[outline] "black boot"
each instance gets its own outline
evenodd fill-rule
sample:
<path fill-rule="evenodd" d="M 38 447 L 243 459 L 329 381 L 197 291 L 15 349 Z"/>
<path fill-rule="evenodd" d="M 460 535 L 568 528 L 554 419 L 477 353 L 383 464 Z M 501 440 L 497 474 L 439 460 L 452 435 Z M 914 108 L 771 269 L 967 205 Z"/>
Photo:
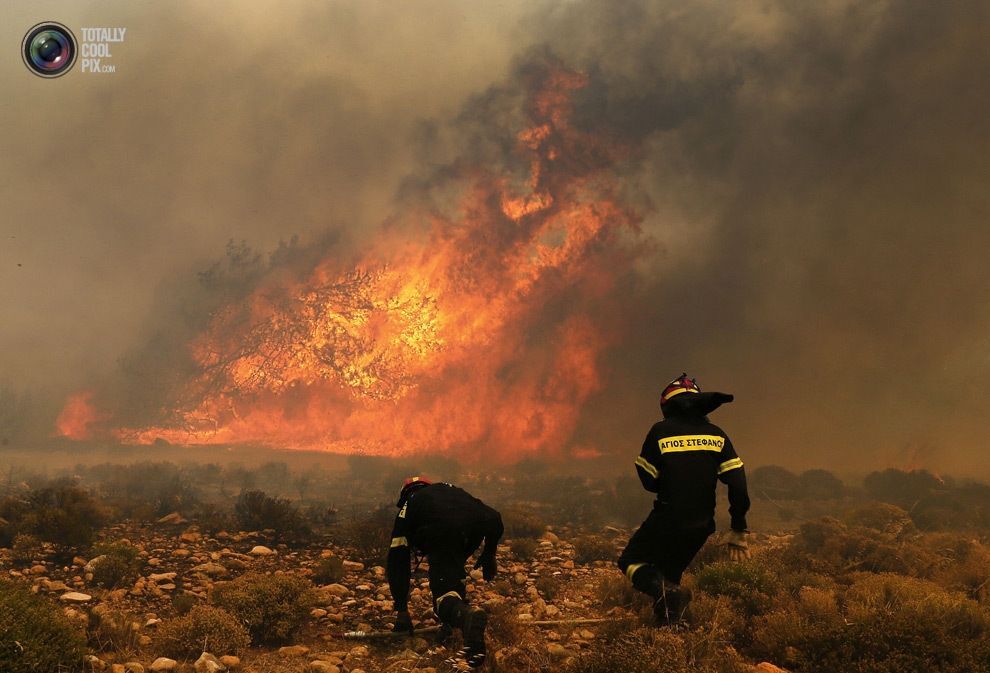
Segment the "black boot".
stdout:
<path fill-rule="evenodd" d="M 691 598 L 691 594 L 689 590 L 683 588 L 679 585 L 662 581 L 658 589 L 658 595 L 654 603 L 653 610 L 658 623 L 663 626 L 676 626 L 684 623 L 686 610 Z"/>
<path fill-rule="evenodd" d="M 487 614 L 479 608 L 470 608 L 465 618 L 462 630 L 464 641 L 464 657 L 470 667 L 475 668 L 482 666 L 486 658 L 485 631 L 487 623 Z"/>

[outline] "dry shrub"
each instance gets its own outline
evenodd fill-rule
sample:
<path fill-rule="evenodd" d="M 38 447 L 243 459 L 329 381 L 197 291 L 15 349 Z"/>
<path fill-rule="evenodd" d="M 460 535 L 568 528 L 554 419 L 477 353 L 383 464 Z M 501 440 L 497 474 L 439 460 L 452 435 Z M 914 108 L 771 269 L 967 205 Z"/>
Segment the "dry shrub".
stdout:
<path fill-rule="evenodd" d="M 512 538 L 537 538 L 546 530 L 545 520 L 532 509 L 520 505 L 513 505 L 502 510 L 501 514 L 506 536 Z"/>
<path fill-rule="evenodd" d="M 876 531 L 891 539 L 895 539 L 903 535 L 916 532 L 915 527 L 908 513 L 897 506 L 885 503 L 873 503 L 851 510 L 843 516 L 843 522 L 851 526 L 858 526 Z"/>
<path fill-rule="evenodd" d="M 833 518 L 826 517 L 802 525 L 789 551 L 783 555 L 796 567 L 803 567 L 815 572 L 838 575 L 853 571 L 890 572 L 911 576 L 923 576 L 929 573 L 939 560 L 933 552 L 925 547 L 887 534 L 877 528 L 847 525 Z M 873 524 L 880 526 L 887 525 L 880 521 Z"/>
<path fill-rule="evenodd" d="M 669 630 L 646 627 L 629 631 L 617 638 L 605 639 L 595 648 L 581 655 L 569 670 L 573 673 L 614 673 L 620 671 L 624 673 L 733 673 L 742 670 L 742 664 L 731 650 L 708 633 L 700 631 L 679 633 Z"/>
<path fill-rule="evenodd" d="M 68 620 L 60 608 L 43 597 L 31 592 L 29 586 L 0 579 L 0 671 L 7 673 L 58 673 L 69 670 L 78 670 L 81 666 L 85 648 L 84 638 Z"/>
<path fill-rule="evenodd" d="M 119 610 L 113 610 L 101 605 L 98 609 L 94 609 L 91 622 L 88 629 L 87 634 L 90 643 L 93 648 L 100 651 L 111 651 L 130 654 L 135 652 L 139 648 L 140 623 L 135 616 Z"/>
<path fill-rule="evenodd" d="M 322 585 L 338 583 L 343 579 L 345 573 L 342 559 L 335 555 L 321 559 L 313 573 L 313 578 L 316 583 Z"/>
<path fill-rule="evenodd" d="M 360 518 L 346 523 L 341 530 L 342 543 L 354 550 L 356 560 L 372 565 L 383 564 L 389 549 L 395 516 L 399 512 L 393 507 L 380 507 Z"/>
<path fill-rule="evenodd" d="M 510 542 L 509 547 L 513 554 L 522 561 L 528 561 L 532 560 L 539 545 L 537 541 L 531 538 L 515 538 Z"/>
<path fill-rule="evenodd" d="M 290 640 L 307 618 L 315 599 L 311 583 L 302 577 L 289 574 L 264 575 L 257 573 L 248 573 L 231 581 L 216 585 L 211 594 L 213 604 L 228 611 L 247 627 L 253 644 L 278 643 Z"/>
<path fill-rule="evenodd" d="M 925 545 L 945 560 L 932 572 L 931 579 L 949 590 L 963 592 L 969 597 L 985 605 L 990 602 L 990 549 L 975 541 L 952 534 L 935 534 L 926 538 Z"/>
<path fill-rule="evenodd" d="M 603 574 L 598 580 L 595 590 L 596 603 L 605 608 L 622 607 L 633 607 L 639 593 L 633 587 L 631 583 L 623 574 L 616 572 L 609 572 Z"/>
<path fill-rule="evenodd" d="M 573 543 L 575 551 L 575 563 L 586 564 L 596 561 L 615 561 L 618 557 L 618 552 L 615 545 L 612 541 L 596 535 L 581 535 L 574 539 Z"/>
<path fill-rule="evenodd" d="M 105 543 L 93 546 L 92 554 L 94 558 L 93 567 L 93 583 L 97 586 L 112 589 L 129 584 L 135 580 L 140 568 L 139 550 L 134 546 L 124 543 Z"/>
<path fill-rule="evenodd" d="M 695 585 L 698 590 L 714 596 L 724 596 L 732 600 L 741 612 L 750 616 L 762 614 L 770 608 L 773 597 L 780 588 L 776 575 L 770 571 L 763 557 L 757 556 L 742 562 L 718 562 L 710 564 L 699 570 L 695 577 Z"/>
<path fill-rule="evenodd" d="M 235 616 L 223 609 L 204 605 L 196 605 L 185 615 L 165 621 L 159 626 L 156 641 L 156 651 L 175 658 L 195 657 L 205 650 L 219 656 L 228 654 L 237 655 L 249 646 L 250 638 L 247 630 Z"/>
<path fill-rule="evenodd" d="M 11 558 L 14 563 L 28 565 L 34 560 L 40 558 L 43 552 L 42 541 L 35 536 L 28 534 L 18 534 L 13 539 L 11 550 Z"/>
<path fill-rule="evenodd" d="M 936 671 L 954 673 L 985 670 L 990 652 L 990 618 L 977 604 L 960 595 L 947 592 L 932 582 L 890 574 L 861 573 L 841 598 L 825 590 L 808 588 L 800 592 L 798 598 L 779 605 L 777 610 L 757 620 L 754 630 L 754 653 L 801 671 L 849 671 L 853 673 L 906 673 L 916 671 Z"/>
<path fill-rule="evenodd" d="M 560 592 L 562 584 L 558 578 L 549 574 L 542 574 L 535 580 L 535 586 L 543 598 L 548 601 L 554 600 Z"/>

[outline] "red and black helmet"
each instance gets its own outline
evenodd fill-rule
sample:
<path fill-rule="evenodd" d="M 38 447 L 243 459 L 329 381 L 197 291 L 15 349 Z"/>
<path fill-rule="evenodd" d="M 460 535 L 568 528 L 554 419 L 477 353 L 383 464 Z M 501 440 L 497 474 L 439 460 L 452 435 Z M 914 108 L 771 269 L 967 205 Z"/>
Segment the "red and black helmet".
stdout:
<path fill-rule="evenodd" d="M 674 397 L 683 393 L 690 393 L 697 394 L 702 391 L 694 379 L 688 379 L 686 372 L 682 374 L 669 383 L 662 391 L 660 401 L 661 407 Z"/>
<path fill-rule="evenodd" d="M 402 507 L 408 499 L 410 495 L 421 488 L 431 485 L 433 482 L 424 477 L 418 476 L 414 476 L 406 479 L 401 490 L 399 499 L 397 503 L 397 507 Z"/>

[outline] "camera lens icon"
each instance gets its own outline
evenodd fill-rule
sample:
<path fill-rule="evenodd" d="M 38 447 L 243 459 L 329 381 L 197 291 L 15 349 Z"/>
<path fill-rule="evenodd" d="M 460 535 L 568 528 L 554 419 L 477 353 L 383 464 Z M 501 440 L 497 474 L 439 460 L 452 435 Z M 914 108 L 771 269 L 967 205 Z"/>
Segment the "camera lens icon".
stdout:
<path fill-rule="evenodd" d="M 53 22 L 45 22 L 35 26 L 28 31 L 22 43 L 22 56 L 27 67 L 38 76 L 49 78 L 59 77 L 69 71 L 76 60 L 77 46 L 73 34 L 66 26 Z"/>

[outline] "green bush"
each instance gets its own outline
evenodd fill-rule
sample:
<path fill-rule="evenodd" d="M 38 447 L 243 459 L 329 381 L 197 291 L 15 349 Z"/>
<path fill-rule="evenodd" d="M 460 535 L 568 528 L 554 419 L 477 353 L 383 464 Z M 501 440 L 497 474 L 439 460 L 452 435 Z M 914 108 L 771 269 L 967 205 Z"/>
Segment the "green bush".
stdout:
<path fill-rule="evenodd" d="M 526 561 L 532 560 L 539 545 L 537 541 L 531 538 L 516 538 L 511 541 L 509 548 L 514 555 L 521 560 Z"/>
<path fill-rule="evenodd" d="M 587 564 L 596 561 L 615 561 L 618 557 L 618 552 L 614 543 L 607 539 L 594 535 L 582 535 L 574 539 L 573 543 L 575 550 L 575 562 L 581 564 Z"/>
<path fill-rule="evenodd" d="M 196 605 L 186 614 L 180 617 L 166 620 L 159 625 L 156 640 L 156 650 L 167 656 L 176 658 L 195 657 L 205 650 L 217 655 L 238 654 L 248 647 L 250 640 L 248 631 L 235 616 L 223 609 L 204 605 Z"/>
<path fill-rule="evenodd" d="M 314 602 L 314 595 L 309 581 L 296 575 L 284 574 L 265 575 L 256 573 L 248 573 L 229 582 L 216 585 L 211 594 L 211 600 L 215 605 L 228 611 L 247 627 L 253 643 L 257 644 L 285 642 L 290 639 L 308 617 L 309 610 Z"/>
<path fill-rule="evenodd" d="M 139 550 L 135 547 L 125 543 L 102 543 L 94 546 L 92 552 L 93 558 L 93 583 L 97 586 L 112 589 L 131 584 L 136 578 L 140 569 Z"/>
<path fill-rule="evenodd" d="M 320 560 L 313 574 L 313 578 L 316 583 L 324 585 L 328 584 L 339 583 L 343 578 L 345 573 L 342 559 L 334 555 Z"/>
<path fill-rule="evenodd" d="M 695 585 L 699 590 L 714 596 L 725 596 L 729 598 L 749 616 L 761 614 L 770 608 L 773 596 L 777 592 L 779 585 L 774 575 L 766 568 L 762 559 L 756 557 L 742 562 L 715 562 L 700 569 L 695 577 Z"/>
<path fill-rule="evenodd" d="M 67 670 L 79 670 L 86 649 L 83 635 L 72 626 L 59 608 L 41 596 L 32 593 L 27 586 L 0 579 L 0 671 L 7 673 L 60 673 Z"/>

